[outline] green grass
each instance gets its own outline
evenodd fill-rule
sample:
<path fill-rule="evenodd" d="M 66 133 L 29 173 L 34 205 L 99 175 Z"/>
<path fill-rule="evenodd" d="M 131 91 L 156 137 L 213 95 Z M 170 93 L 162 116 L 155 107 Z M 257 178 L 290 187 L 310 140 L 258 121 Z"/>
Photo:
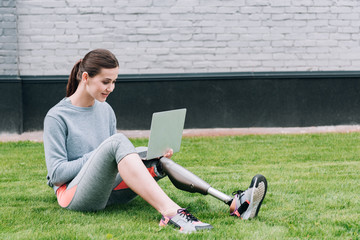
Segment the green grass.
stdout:
<path fill-rule="evenodd" d="M 114 206 L 95 213 L 84 213 L 65 210 L 59 207 L 52 189 L 46 185 L 46 169 L 42 143 L 23 142 L 11 143 L 0 143 L 0 239 L 184 239 L 360 239 L 360 160 L 360 133 L 345 134 L 270 135 L 259 135 L 224 137 L 201 137 L 183 139 L 181 152 L 176 154 L 173 159 L 208 182 L 214 187 L 229 194 L 238 189 L 246 189 L 253 175 L 260 173 L 267 177 L 269 186 L 267 195 L 263 204 L 258 218 L 248 221 L 242 221 L 229 216 L 227 206 L 215 198 L 181 191 L 175 188 L 167 178 L 159 182 L 169 196 L 182 206 L 189 207 L 191 212 L 200 219 L 213 225 L 213 231 L 182 235 L 170 228 L 161 228 L 157 226 L 161 216 L 141 198 L 137 198 L 130 204 Z M 133 139 L 134 146 L 146 145 L 147 139 Z"/>

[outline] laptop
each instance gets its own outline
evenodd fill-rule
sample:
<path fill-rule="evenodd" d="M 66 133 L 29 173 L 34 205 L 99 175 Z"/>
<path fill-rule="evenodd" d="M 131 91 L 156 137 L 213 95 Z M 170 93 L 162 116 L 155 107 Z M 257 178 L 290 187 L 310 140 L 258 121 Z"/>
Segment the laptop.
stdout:
<path fill-rule="evenodd" d="M 180 150 L 181 143 L 185 120 L 186 112 L 186 108 L 182 108 L 184 109 L 179 109 L 167 111 L 153 113 L 151 124 L 150 133 L 147 152 L 145 156 L 139 153 L 140 157 L 147 160 L 158 158 L 164 155 L 169 149 L 173 149 L 174 153 L 181 151 Z"/>

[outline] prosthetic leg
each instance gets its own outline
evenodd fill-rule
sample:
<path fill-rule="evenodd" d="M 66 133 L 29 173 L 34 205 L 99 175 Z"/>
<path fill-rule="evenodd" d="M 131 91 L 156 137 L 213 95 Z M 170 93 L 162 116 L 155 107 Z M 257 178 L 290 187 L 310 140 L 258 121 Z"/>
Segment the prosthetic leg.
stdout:
<path fill-rule="evenodd" d="M 232 197 L 221 192 L 215 189 L 208 183 L 203 180 L 188 170 L 176 163 L 170 159 L 162 157 L 160 160 L 160 163 L 163 170 L 167 175 L 176 188 L 189 192 L 197 192 L 206 195 L 208 194 L 220 200 L 229 205 L 230 205 L 233 199 Z"/>

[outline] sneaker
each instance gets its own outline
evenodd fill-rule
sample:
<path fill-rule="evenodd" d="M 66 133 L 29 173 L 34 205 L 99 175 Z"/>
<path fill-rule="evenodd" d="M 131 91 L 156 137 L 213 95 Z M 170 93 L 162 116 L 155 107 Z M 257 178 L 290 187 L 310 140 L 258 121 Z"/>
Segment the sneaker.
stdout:
<path fill-rule="evenodd" d="M 183 208 L 178 210 L 176 215 L 170 218 L 165 216 L 162 216 L 162 218 L 159 224 L 159 226 L 165 226 L 169 224 L 170 224 L 178 228 L 181 233 L 189 233 L 201 230 L 212 229 L 213 227 L 212 225 L 199 221 L 197 218 L 187 211 L 188 210 Z"/>
<path fill-rule="evenodd" d="M 267 182 L 266 178 L 262 175 L 258 174 L 258 175 L 254 176 L 248 189 L 245 191 L 240 190 L 233 192 L 234 197 L 231 203 L 230 208 L 230 215 L 238 217 L 242 219 L 249 219 L 253 218 L 257 216 L 267 191 Z"/>

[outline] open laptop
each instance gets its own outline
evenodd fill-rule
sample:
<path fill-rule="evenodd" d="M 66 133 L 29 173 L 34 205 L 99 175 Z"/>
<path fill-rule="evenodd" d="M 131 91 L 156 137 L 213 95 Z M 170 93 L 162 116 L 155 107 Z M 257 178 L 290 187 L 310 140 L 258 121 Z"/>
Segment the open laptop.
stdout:
<path fill-rule="evenodd" d="M 150 133 L 147 152 L 146 156 L 139 153 L 140 157 L 143 159 L 149 160 L 163 156 L 167 151 L 169 149 L 173 149 L 174 154 L 175 153 L 180 151 L 180 149 L 185 120 L 186 113 L 186 109 L 184 107 L 183 109 L 179 109 L 167 111 L 153 113 L 151 124 Z"/>

